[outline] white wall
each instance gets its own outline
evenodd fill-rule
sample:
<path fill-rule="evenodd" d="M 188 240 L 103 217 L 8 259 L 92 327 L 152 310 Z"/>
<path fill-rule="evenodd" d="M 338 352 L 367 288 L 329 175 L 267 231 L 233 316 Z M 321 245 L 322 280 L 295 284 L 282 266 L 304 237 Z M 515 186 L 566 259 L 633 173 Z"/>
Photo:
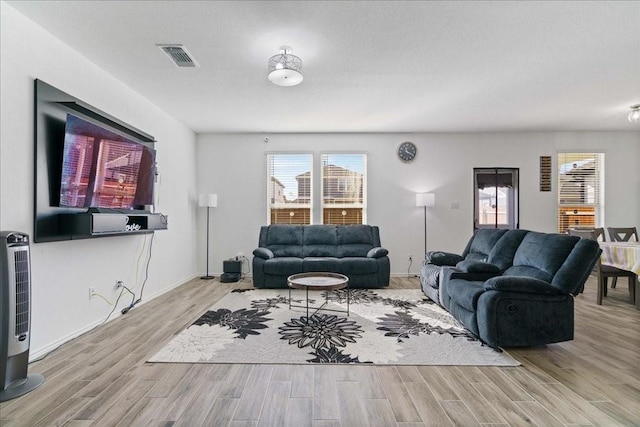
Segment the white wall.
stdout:
<path fill-rule="evenodd" d="M 155 136 L 160 177 L 157 211 L 169 215 L 169 230 L 155 233 L 148 279 L 144 291 L 144 302 L 192 278 L 197 270 L 195 183 L 195 136 L 193 132 L 48 33 L 5 3 L 0 3 L 1 26 L 0 183 L 0 229 L 33 233 L 34 161 L 34 79 L 38 78 L 131 125 Z M 50 243 L 31 243 L 32 279 L 32 327 L 31 356 L 36 356 L 104 320 L 112 309 L 100 298 L 88 299 L 88 288 L 93 287 L 112 302 L 116 299 L 115 280 L 124 280 L 127 286 L 140 288 L 145 271 L 145 255 L 138 264 L 138 258 L 145 240 L 144 236 L 123 236 Z M 123 297 L 120 308 L 131 299 Z M 146 243 L 148 248 L 151 236 L 147 234 Z"/>
<path fill-rule="evenodd" d="M 605 153 L 606 195 L 606 225 L 640 226 L 640 132 L 548 132 L 540 133 L 383 134 L 220 134 L 199 135 L 197 139 L 198 191 L 219 194 L 219 207 L 212 210 L 211 231 L 212 237 L 210 269 L 218 275 L 222 268 L 222 260 L 242 252 L 249 257 L 257 245 L 259 226 L 266 223 L 266 152 L 289 151 L 314 152 L 316 168 L 322 151 L 359 151 L 368 153 L 368 223 L 380 226 L 382 244 L 390 251 L 392 274 L 407 274 L 409 254 L 413 255 L 412 273 L 417 273 L 423 252 L 423 209 L 415 207 L 415 192 L 435 192 L 437 205 L 428 211 L 428 249 L 461 252 L 472 232 L 473 210 L 473 167 L 520 167 L 520 228 L 549 232 L 557 231 L 556 203 L 557 199 L 555 180 L 552 192 L 539 192 L 539 155 L 552 155 L 555 172 L 558 151 L 600 151 Z M 418 155 L 412 163 L 406 164 L 398 160 L 394 150 L 406 139 L 417 143 Z M 199 248 L 204 248 L 205 209 L 199 211 Z M 204 251 L 200 249 L 199 266 L 204 271 Z M 453 202 L 460 203 L 460 209 L 450 209 Z"/>

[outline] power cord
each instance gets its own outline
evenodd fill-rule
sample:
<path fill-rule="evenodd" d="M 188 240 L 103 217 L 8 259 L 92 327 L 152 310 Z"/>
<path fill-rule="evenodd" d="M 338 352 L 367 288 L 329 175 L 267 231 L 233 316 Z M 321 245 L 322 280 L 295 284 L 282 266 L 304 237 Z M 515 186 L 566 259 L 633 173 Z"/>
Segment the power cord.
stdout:
<path fill-rule="evenodd" d="M 122 309 L 120 313 L 125 314 L 133 308 L 138 301 L 140 301 L 140 299 L 137 301 L 135 301 L 135 297 L 136 297 L 135 293 L 131 291 L 128 287 L 123 284 L 121 284 L 122 288 L 123 288 L 132 295 L 132 300 L 129 306 Z"/>
<path fill-rule="evenodd" d="M 101 325 L 103 324 L 109 319 L 116 309 L 119 302 L 123 294 L 125 289 L 123 288 L 122 287 L 120 293 L 118 296 L 115 302 L 111 311 L 101 323 Z"/>
<path fill-rule="evenodd" d="M 244 273 L 242 270 L 245 268 L 241 267 L 241 279 L 239 280 L 244 280 L 246 276 L 246 274 L 250 274 L 251 272 L 251 266 L 249 260 L 246 256 L 242 256 L 242 264 L 243 266 L 246 260 L 247 266 L 247 273 Z"/>
<path fill-rule="evenodd" d="M 128 292 L 132 294 L 132 301 L 128 308 L 127 306 L 121 310 L 121 314 L 126 314 L 138 304 L 142 301 L 142 295 L 149 276 L 149 269 L 152 252 L 153 243 L 154 241 L 155 233 L 152 233 L 150 242 L 148 252 L 145 269 L 145 277 L 142 284 L 140 291 L 140 296 L 136 301 L 135 297 L 136 297 L 135 293 L 130 290 L 126 286 L 122 285 Z"/>

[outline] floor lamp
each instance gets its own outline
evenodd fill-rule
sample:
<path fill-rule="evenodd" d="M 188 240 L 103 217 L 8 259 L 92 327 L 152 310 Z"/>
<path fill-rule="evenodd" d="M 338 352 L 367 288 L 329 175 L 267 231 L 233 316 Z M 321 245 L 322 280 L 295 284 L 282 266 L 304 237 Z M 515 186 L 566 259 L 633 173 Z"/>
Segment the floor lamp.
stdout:
<path fill-rule="evenodd" d="M 200 278 L 204 280 L 209 280 L 215 277 L 209 275 L 209 255 L 210 223 L 210 209 L 217 207 L 218 197 L 216 194 L 199 194 L 199 207 L 207 207 L 207 231 L 206 254 L 206 275 Z"/>
<path fill-rule="evenodd" d="M 424 255 L 426 258 L 427 248 L 427 207 L 433 207 L 435 204 L 435 193 L 416 193 L 416 207 L 424 207 Z"/>

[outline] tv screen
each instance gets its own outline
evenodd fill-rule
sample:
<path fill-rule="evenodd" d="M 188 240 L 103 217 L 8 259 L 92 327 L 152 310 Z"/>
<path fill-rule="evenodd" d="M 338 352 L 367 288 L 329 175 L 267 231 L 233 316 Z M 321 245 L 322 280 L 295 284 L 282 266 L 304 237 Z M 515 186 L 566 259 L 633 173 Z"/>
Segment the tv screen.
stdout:
<path fill-rule="evenodd" d="M 88 207 L 119 209 L 140 209 L 153 204 L 153 196 L 155 161 L 155 150 L 147 145 L 131 140 L 121 135 L 71 114 L 67 114 L 65 130 L 60 191 L 60 206 L 69 207 Z"/>

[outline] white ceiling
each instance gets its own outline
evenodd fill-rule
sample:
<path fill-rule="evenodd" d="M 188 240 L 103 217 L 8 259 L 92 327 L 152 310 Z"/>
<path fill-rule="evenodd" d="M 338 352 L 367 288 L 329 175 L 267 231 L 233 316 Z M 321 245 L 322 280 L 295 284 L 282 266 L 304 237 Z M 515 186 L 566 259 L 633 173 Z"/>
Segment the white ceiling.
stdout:
<path fill-rule="evenodd" d="M 640 130 L 640 125 L 627 122 L 629 107 L 640 102 L 640 1 L 571 1 L 493 2 L 433 1 L 429 2 L 289 1 L 8 1 L 12 6 L 196 132 L 444 132 L 582 130 Z M 283 45 L 290 45 L 303 60 L 304 81 L 297 87 L 277 87 L 267 81 L 267 61 Z M 182 43 L 202 66 L 198 68 L 177 68 L 155 44 Z"/>

